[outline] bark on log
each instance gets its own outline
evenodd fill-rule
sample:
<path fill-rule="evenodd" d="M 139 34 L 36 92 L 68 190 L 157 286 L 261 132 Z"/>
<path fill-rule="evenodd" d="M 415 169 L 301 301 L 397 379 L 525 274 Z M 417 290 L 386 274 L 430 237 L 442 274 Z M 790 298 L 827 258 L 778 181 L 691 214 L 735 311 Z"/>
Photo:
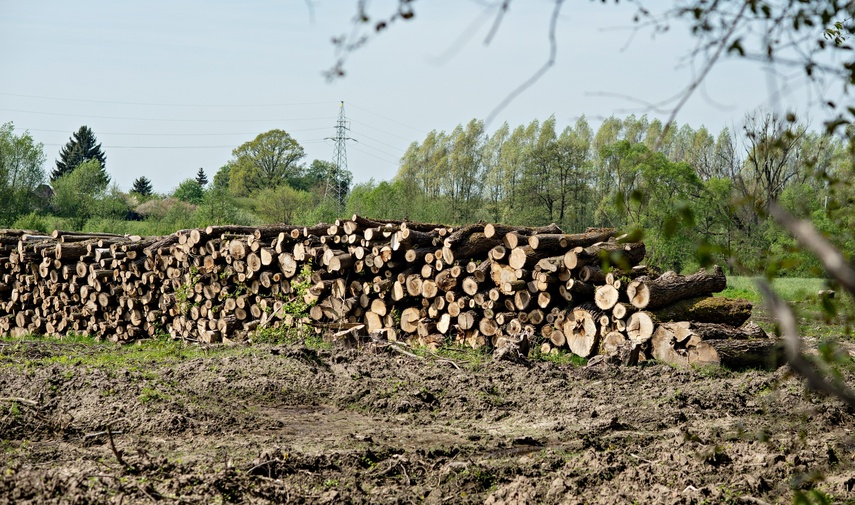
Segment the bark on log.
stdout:
<path fill-rule="evenodd" d="M 590 229 L 584 233 L 572 234 L 553 234 L 541 233 L 528 237 L 528 244 L 535 250 L 539 249 L 566 250 L 578 247 L 587 247 L 600 242 L 605 242 L 616 235 L 616 230 L 612 229 Z"/>
<path fill-rule="evenodd" d="M 552 224 L 540 227 L 521 227 L 493 224 L 489 224 L 485 225 L 483 230 L 486 237 L 489 238 L 497 237 L 501 239 L 508 233 L 514 232 L 521 236 L 529 236 L 538 233 L 544 234 L 561 233 L 563 232 L 556 224 L 552 223 Z"/>
<path fill-rule="evenodd" d="M 753 369 L 774 370 L 786 363 L 782 342 L 778 339 L 765 338 L 767 339 L 737 340 L 709 340 L 704 343 L 713 347 L 718 354 L 721 365 L 733 370 L 738 371 Z"/>
<path fill-rule="evenodd" d="M 736 327 L 725 324 L 707 323 L 692 321 L 687 324 L 690 331 L 704 341 L 713 340 L 734 340 L 765 339 L 770 337 L 764 330 L 754 323 L 748 323 L 740 327 Z"/>
<path fill-rule="evenodd" d="M 640 309 L 655 310 L 669 305 L 679 300 L 706 295 L 724 290 L 726 286 L 726 278 L 720 266 L 715 266 L 712 272 L 702 270 L 695 274 L 687 276 L 682 276 L 673 272 L 667 272 L 655 280 L 638 280 L 631 282 L 627 288 L 627 294 L 632 305 Z"/>
<path fill-rule="evenodd" d="M 600 266 L 608 265 L 627 270 L 643 261 L 646 251 L 645 244 L 641 242 L 623 243 L 613 239 L 605 242 L 600 242 L 584 248 L 582 250 L 572 249 L 565 254 L 564 261 L 567 268 L 572 269 L 587 265 Z"/>
<path fill-rule="evenodd" d="M 718 323 L 738 327 L 747 321 L 751 316 L 753 305 L 750 301 L 708 296 L 709 297 L 696 297 L 678 301 L 654 311 L 653 314 L 656 319 L 663 322 L 676 321 L 691 321 L 703 323 Z"/>

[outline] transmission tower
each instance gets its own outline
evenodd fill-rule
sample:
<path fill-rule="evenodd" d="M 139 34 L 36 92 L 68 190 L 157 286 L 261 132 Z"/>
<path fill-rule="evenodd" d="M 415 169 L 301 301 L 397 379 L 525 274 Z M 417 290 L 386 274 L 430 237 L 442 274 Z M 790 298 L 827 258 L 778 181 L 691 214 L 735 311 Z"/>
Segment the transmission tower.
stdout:
<path fill-rule="evenodd" d="M 333 161 L 333 166 L 327 176 L 325 195 L 324 197 L 326 201 L 332 201 L 340 212 L 343 203 L 343 199 L 347 189 L 341 182 L 340 176 L 347 171 L 347 164 L 346 141 L 351 140 L 356 141 L 346 135 L 350 129 L 349 123 L 346 119 L 343 100 L 340 103 L 340 111 L 335 128 L 336 132 L 335 137 L 327 138 L 335 141 L 335 145 Z"/>

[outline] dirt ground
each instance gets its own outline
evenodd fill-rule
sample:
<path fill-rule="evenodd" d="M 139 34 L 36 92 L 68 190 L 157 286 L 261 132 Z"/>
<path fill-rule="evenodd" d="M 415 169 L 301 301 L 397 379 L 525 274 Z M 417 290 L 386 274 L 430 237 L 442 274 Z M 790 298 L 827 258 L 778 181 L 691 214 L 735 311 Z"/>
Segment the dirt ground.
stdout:
<path fill-rule="evenodd" d="M 0 503 L 486 503 L 495 504 L 550 503 L 644 504 L 721 503 L 855 503 L 855 416 L 838 402 L 809 393 L 784 367 L 774 371 L 679 370 L 663 365 L 622 368 L 586 368 L 568 363 L 534 362 L 529 366 L 485 360 L 417 359 L 396 353 L 376 354 L 344 349 L 310 349 L 303 346 L 261 346 L 228 350 L 182 351 L 161 358 L 117 358 L 115 349 L 41 341 L 0 342 Z"/>

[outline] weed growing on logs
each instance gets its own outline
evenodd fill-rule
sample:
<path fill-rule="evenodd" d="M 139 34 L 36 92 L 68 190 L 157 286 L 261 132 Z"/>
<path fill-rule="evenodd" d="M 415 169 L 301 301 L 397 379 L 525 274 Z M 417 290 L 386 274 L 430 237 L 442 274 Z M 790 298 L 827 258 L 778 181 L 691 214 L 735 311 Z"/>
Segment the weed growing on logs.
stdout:
<path fill-rule="evenodd" d="M 276 312 L 284 321 L 277 327 L 268 327 L 262 328 L 256 332 L 254 340 L 263 343 L 279 343 L 292 344 L 301 342 L 311 348 L 319 348 L 328 346 L 320 336 L 313 335 L 311 329 L 307 323 L 309 319 L 309 311 L 317 302 L 317 298 L 311 294 L 309 290 L 312 286 L 311 278 L 314 273 L 310 265 L 305 264 L 296 279 L 291 283 L 292 293 L 284 302 L 281 308 Z"/>

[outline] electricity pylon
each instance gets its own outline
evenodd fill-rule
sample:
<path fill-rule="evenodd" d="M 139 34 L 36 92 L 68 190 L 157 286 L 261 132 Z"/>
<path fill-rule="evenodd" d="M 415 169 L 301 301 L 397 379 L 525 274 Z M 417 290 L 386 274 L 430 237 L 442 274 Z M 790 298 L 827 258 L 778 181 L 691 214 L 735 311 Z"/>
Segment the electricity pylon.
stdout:
<path fill-rule="evenodd" d="M 346 141 L 354 139 L 347 136 L 350 129 L 349 124 L 346 118 L 343 100 L 340 103 L 340 113 L 335 127 L 336 133 L 335 137 L 328 138 L 335 141 L 335 146 L 333 160 L 333 166 L 327 176 L 326 186 L 324 198 L 328 201 L 331 200 L 340 212 L 343 205 L 343 200 L 348 188 L 342 186 L 341 175 L 347 171 L 347 164 Z"/>

